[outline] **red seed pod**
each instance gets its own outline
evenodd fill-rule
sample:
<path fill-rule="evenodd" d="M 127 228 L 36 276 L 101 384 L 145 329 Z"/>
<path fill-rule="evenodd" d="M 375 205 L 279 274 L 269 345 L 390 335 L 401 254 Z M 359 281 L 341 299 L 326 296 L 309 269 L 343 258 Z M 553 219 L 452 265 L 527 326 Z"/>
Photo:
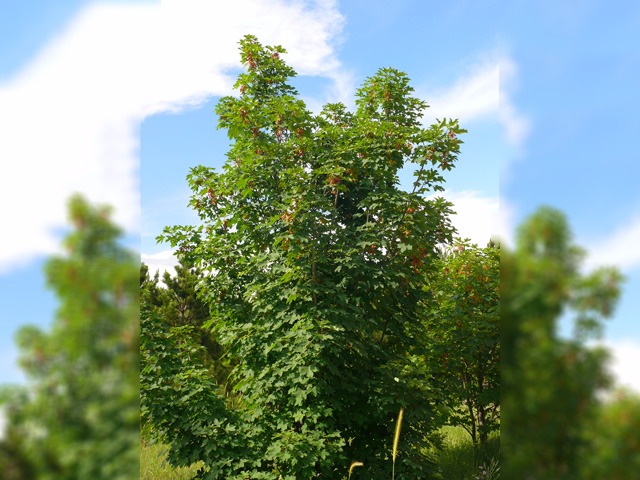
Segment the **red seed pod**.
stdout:
<path fill-rule="evenodd" d="M 340 183 L 340 179 L 338 176 L 331 174 L 333 175 L 328 176 L 327 179 L 328 184 L 333 186 Z"/>

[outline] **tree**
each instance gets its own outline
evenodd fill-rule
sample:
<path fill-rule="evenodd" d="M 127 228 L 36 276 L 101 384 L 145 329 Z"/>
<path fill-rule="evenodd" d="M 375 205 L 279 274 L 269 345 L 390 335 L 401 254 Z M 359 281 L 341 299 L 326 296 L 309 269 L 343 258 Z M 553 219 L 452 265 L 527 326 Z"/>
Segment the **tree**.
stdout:
<path fill-rule="evenodd" d="M 236 364 L 232 376 L 240 405 L 218 409 L 214 428 L 195 431 L 186 421 L 167 417 L 175 401 L 160 406 L 144 396 L 146 387 L 171 380 L 153 378 L 154 345 L 148 345 L 150 367 L 144 366 L 143 403 L 154 423 L 163 424 L 162 436 L 171 440 L 170 459 L 202 459 L 207 466 L 201 478 L 333 478 L 347 471 L 351 460 L 363 461 L 368 467 L 359 469 L 360 478 L 378 478 L 392 471 L 389 456 L 395 418 L 401 406 L 406 409 L 397 478 L 433 478 L 424 450 L 424 435 L 442 423 L 442 415 L 424 374 L 413 363 L 422 353 L 425 337 L 418 311 L 425 296 L 425 273 L 433 269 L 437 244 L 451 240 L 450 204 L 441 198 L 426 199 L 426 193 L 442 191 L 443 171 L 450 170 L 456 161 L 463 131 L 455 120 L 442 120 L 426 129 L 419 123 L 426 103 L 413 97 L 406 74 L 390 68 L 381 69 L 358 90 L 354 114 L 341 104 L 327 104 L 318 116 L 309 112 L 288 80 L 296 73 L 282 61 L 282 47 L 263 47 L 250 35 L 240 42 L 241 59 L 247 70 L 235 82 L 240 96 L 221 98 L 216 111 L 232 142 L 223 173 L 201 165 L 192 169 L 187 179 L 193 192 L 190 204 L 201 218 L 201 225 L 171 227 L 159 238 L 178 248 L 178 254 L 202 270 L 201 296 L 214 314 L 210 323 Z M 410 162 L 417 166 L 412 192 L 399 189 L 398 171 Z M 237 441 L 246 447 L 229 458 L 229 442 Z M 185 436 L 195 439 L 190 445 L 179 440 Z"/>
<path fill-rule="evenodd" d="M 217 384 L 224 384 L 228 381 L 229 368 L 222 360 L 224 350 L 210 329 L 204 326 L 211 318 L 208 305 L 197 296 L 197 286 L 201 275 L 197 268 L 187 265 L 182 258 L 175 268 L 176 273 L 174 277 L 168 272 L 164 272 L 161 285 L 158 271 L 151 277 L 145 264 L 141 263 L 140 284 L 141 305 L 152 310 L 170 327 L 181 327 L 188 326 L 192 327 L 192 334 L 198 337 L 197 343 L 205 348 L 201 352 L 203 365 L 208 366 L 215 378 Z"/>
<path fill-rule="evenodd" d="M 486 443 L 490 432 L 499 428 L 500 380 L 499 306 L 500 246 L 492 241 L 484 249 L 461 241 L 456 246 L 445 251 L 431 280 L 428 287 L 433 296 L 425 309 L 425 323 L 429 340 L 426 364 L 434 377 L 433 383 L 441 386 L 446 395 L 443 401 L 455 412 L 452 423 L 462 425 L 470 434 L 474 445 Z"/>
<path fill-rule="evenodd" d="M 611 315 L 619 294 L 621 275 L 613 268 L 601 268 L 585 276 L 579 272 L 583 251 L 573 243 L 568 223 L 562 213 L 549 207 L 542 207 L 520 226 L 514 251 L 503 249 L 501 259 L 502 409 L 501 446 L 504 460 L 503 471 L 507 478 L 554 479 L 578 478 L 580 453 L 585 444 L 585 433 L 589 419 L 596 414 L 598 406 L 596 393 L 610 384 L 604 368 L 607 356 L 605 350 L 585 345 L 585 341 L 597 335 L 602 329 L 603 319 Z M 566 312 L 573 312 L 575 316 L 575 332 L 573 338 L 560 338 L 557 332 L 558 319 Z"/>
<path fill-rule="evenodd" d="M 25 389 L 13 389 L 4 399 L 9 430 L 0 450 L 12 452 L 20 461 L 11 468 L 22 471 L 15 478 L 62 479 L 129 479 L 138 477 L 139 441 L 139 373 L 137 256 L 117 244 L 120 230 L 109 221 L 109 209 L 100 207 L 94 208 L 79 196 L 74 196 L 69 203 L 69 212 L 74 229 L 65 240 L 67 255 L 53 257 L 47 262 L 45 270 L 48 284 L 57 294 L 61 304 L 49 333 L 28 325 L 18 332 L 21 365 L 31 381 Z"/>

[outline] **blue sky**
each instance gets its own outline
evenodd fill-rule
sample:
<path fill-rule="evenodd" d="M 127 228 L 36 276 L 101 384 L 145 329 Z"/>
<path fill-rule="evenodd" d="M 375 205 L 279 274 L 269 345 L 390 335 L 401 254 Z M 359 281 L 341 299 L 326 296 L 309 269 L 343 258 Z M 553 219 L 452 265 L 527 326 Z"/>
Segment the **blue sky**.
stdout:
<path fill-rule="evenodd" d="M 116 220 L 127 229 L 130 245 L 140 247 L 146 261 L 158 267 L 171 263 L 170 251 L 153 240 L 166 225 L 196 221 L 186 206 L 189 194 L 185 179 L 189 167 L 199 164 L 221 166 L 228 144 L 224 131 L 217 131 L 213 109 L 220 96 L 228 93 L 239 68 L 236 42 L 246 33 L 255 33 L 263 44 L 282 44 L 289 52 L 286 59 L 301 74 L 294 82 L 311 109 L 328 102 L 342 101 L 351 107 L 354 90 L 380 67 L 394 67 L 407 72 L 418 95 L 431 105 L 426 117 L 457 117 L 468 131 L 457 168 L 448 177 L 446 195 L 455 203 L 459 214 L 454 220 L 463 235 L 483 244 L 493 232 L 509 237 L 513 227 L 544 202 L 567 212 L 578 243 L 589 249 L 588 268 L 603 264 L 618 264 L 628 278 L 623 299 L 607 331 L 607 340 L 624 362 L 616 367 L 625 381 L 640 386 L 634 363 L 640 361 L 640 295 L 640 231 L 639 154 L 632 139 L 638 135 L 637 105 L 640 99 L 636 84 L 640 74 L 640 7 L 609 2 L 535 2 L 455 1 L 447 2 L 360 0 L 306 2 L 281 0 L 125 2 L 93 2 L 79 0 L 0 2 L 0 120 L 2 169 L 0 188 L 2 211 L 3 224 L 15 226 L 0 246 L 0 290 L 5 308 L 0 331 L 0 382 L 21 379 L 14 364 L 13 331 L 25 321 L 45 325 L 52 319 L 56 299 L 43 288 L 42 260 L 56 250 L 65 224 L 65 201 L 72 192 L 81 191 L 91 200 L 116 206 Z"/>

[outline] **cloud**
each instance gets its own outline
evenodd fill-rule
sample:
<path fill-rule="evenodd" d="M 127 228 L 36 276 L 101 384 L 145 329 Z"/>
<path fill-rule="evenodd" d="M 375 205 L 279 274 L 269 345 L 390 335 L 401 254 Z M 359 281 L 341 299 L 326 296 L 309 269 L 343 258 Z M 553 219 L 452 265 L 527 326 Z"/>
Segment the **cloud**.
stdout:
<path fill-rule="evenodd" d="M 458 118 L 463 125 L 478 118 L 497 114 L 499 105 L 499 65 L 496 61 L 473 66 L 468 74 L 462 75 L 454 85 L 444 90 L 436 91 L 431 95 L 429 103 L 430 107 L 426 112 L 425 118 L 431 123 L 435 118 Z"/>
<path fill-rule="evenodd" d="M 140 213 L 139 188 L 139 125 L 146 116 L 199 104 L 214 95 L 230 94 L 233 81 L 231 69 L 239 68 L 237 41 L 246 33 L 255 34 L 263 44 L 281 44 L 289 50 L 287 60 L 300 74 L 325 76 L 334 83 L 336 91 L 346 94 L 348 79 L 334 53 L 344 21 L 332 1 L 303 2 L 278 0 L 238 0 L 234 2 L 213 2 L 201 0 L 168 0 L 161 4 L 127 5 L 93 5 L 85 8 L 24 68 L 0 84 L 0 158 L 4 159 L 0 176 L 0 202 L 4 205 L 0 219 L 10 233 L 0 239 L 0 275 L 56 250 L 60 231 L 66 222 L 66 200 L 73 192 L 83 192 L 91 202 L 110 203 L 115 207 L 115 221 L 133 233 L 139 231 Z"/>
<path fill-rule="evenodd" d="M 429 103 L 430 107 L 425 113 L 425 123 L 431 123 L 438 118 L 458 118 L 463 126 L 477 120 L 484 120 L 493 117 L 501 124 L 507 142 L 518 151 L 522 148 L 530 129 L 530 122 L 516 107 L 511 98 L 517 84 L 517 66 L 515 61 L 507 55 L 490 54 L 485 56 L 475 64 L 470 66 L 466 72 L 450 87 L 432 92 L 430 96 L 420 95 L 424 98 L 430 98 Z"/>
<path fill-rule="evenodd" d="M 631 388 L 640 394 L 640 374 L 637 367 L 640 363 L 640 344 L 638 341 L 626 340 L 622 341 L 605 341 L 604 346 L 608 348 L 612 354 L 612 360 L 610 366 L 610 370 L 614 377 L 617 386 Z"/>
<path fill-rule="evenodd" d="M 492 237 L 499 233 L 499 224 L 500 220 L 498 198 L 484 196 L 478 192 L 474 191 L 469 191 L 455 192 L 447 190 L 441 195 L 454 204 L 453 210 L 457 213 L 451 217 L 452 224 L 457 228 L 459 237 L 464 238 L 469 238 L 472 242 L 477 244 L 482 247 L 486 245 Z"/>
<path fill-rule="evenodd" d="M 149 273 L 152 277 L 157 272 L 159 272 L 159 277 L 162 278 L 164 272 L 169 272 L 171 276 L 176 276 L 175 266 L 178 265 L 178 261 L 174 254 L 174 250 L 166 250 L 153 254 L 141 254 L 141 261 L 147 265 L 149 269 Z"/>
<path fill-rule="evenodd" d="M 596 242 L 592 242 L 587 248 L 588 254 L 585 264 L 585 269 L 591 269 L 600 266 L 617 266 L 623 270 L 628 271 L 637 268 L 640 264 L 640 250 L 638 247 L 640 244 L 640 215 L 616 230 L 609 236 Z"/>
<path fill-rule="evenodd" d="M 503 196 L 499 200 L 499 214 L 496 223 L 494 234 L 501 240 L 502 244 L 511 249 L 515 248 L 515 208 Z"/>

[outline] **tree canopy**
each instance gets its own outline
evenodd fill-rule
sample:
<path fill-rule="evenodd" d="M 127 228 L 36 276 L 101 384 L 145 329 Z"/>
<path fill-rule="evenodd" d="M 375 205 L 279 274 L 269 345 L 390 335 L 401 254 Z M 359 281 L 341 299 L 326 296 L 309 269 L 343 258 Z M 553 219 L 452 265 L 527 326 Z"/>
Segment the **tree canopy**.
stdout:
<path fill-rule="evenodd" d="M 157 362 L 162 360 L 155 339 L 168 336 L 152 313 L 142 315 L 150 336 L 143 331 L 143 406 L 162 437 L 172 443 L 168 458 L 176 465 L 203 459 L 201 478 L 334 478 L 355 460 L 365 462 L 358 478 L 377 478 L 392 470 L 388 461 L 395 420 L 401 407 L 406 410 L 397 470 L 404 477 L 434 478 L 425 451 L 425 433 L 438 427 L 446 417 L 419 361 L 426 338 L 418 308 L 428 295 L 425 275 L 434 269 L 438 244 L 452 240 L 451 203 L 428 194 L 443 190 L 444 173 L 455 165 L 463 131 L 456 120 L 442 120 L 426 128 L 420 122 L 426 103 L 414 97 L 406 74 L 390 68 L 382 68 L 357 91 L 356 112 L 349 112 L 343 104 L 327 104 L 318 115 L 311 114 L 288 81 L 296 73 L 283 62 L 283 47 L 263 47 L 255 37 L 247 36 L 239 44 L 245 70 L 234 84 L 240 95 L 221 98 L 216 110 L 220 128 L 226 129 L 232 142 L 222 173 L 206 166 L 193 167 L 187 179 L 193 192 L 190 203 L 201 219 L 201 224 L 169 227 L 159 238 L 177 248 L 178 254 L 203 272 L 198 291 L 213 315 L 209 323 L 235 364 L 232 374 L 233 403 L 208 382 L 201 389 L 201 369 L 174 363 L 172 375 L 157 378 Z M 175 384 L 191 384 L 200 393 L 175 399 L 159 396 Z M 416 179 L 410 192 L 399 188 L 399 170 L 413 163 Z M 174 412 L 200 408 L 209 412 L 209 423 L 189 419 Z M 193 348 L 174 337 L 171 348 Z"/>

